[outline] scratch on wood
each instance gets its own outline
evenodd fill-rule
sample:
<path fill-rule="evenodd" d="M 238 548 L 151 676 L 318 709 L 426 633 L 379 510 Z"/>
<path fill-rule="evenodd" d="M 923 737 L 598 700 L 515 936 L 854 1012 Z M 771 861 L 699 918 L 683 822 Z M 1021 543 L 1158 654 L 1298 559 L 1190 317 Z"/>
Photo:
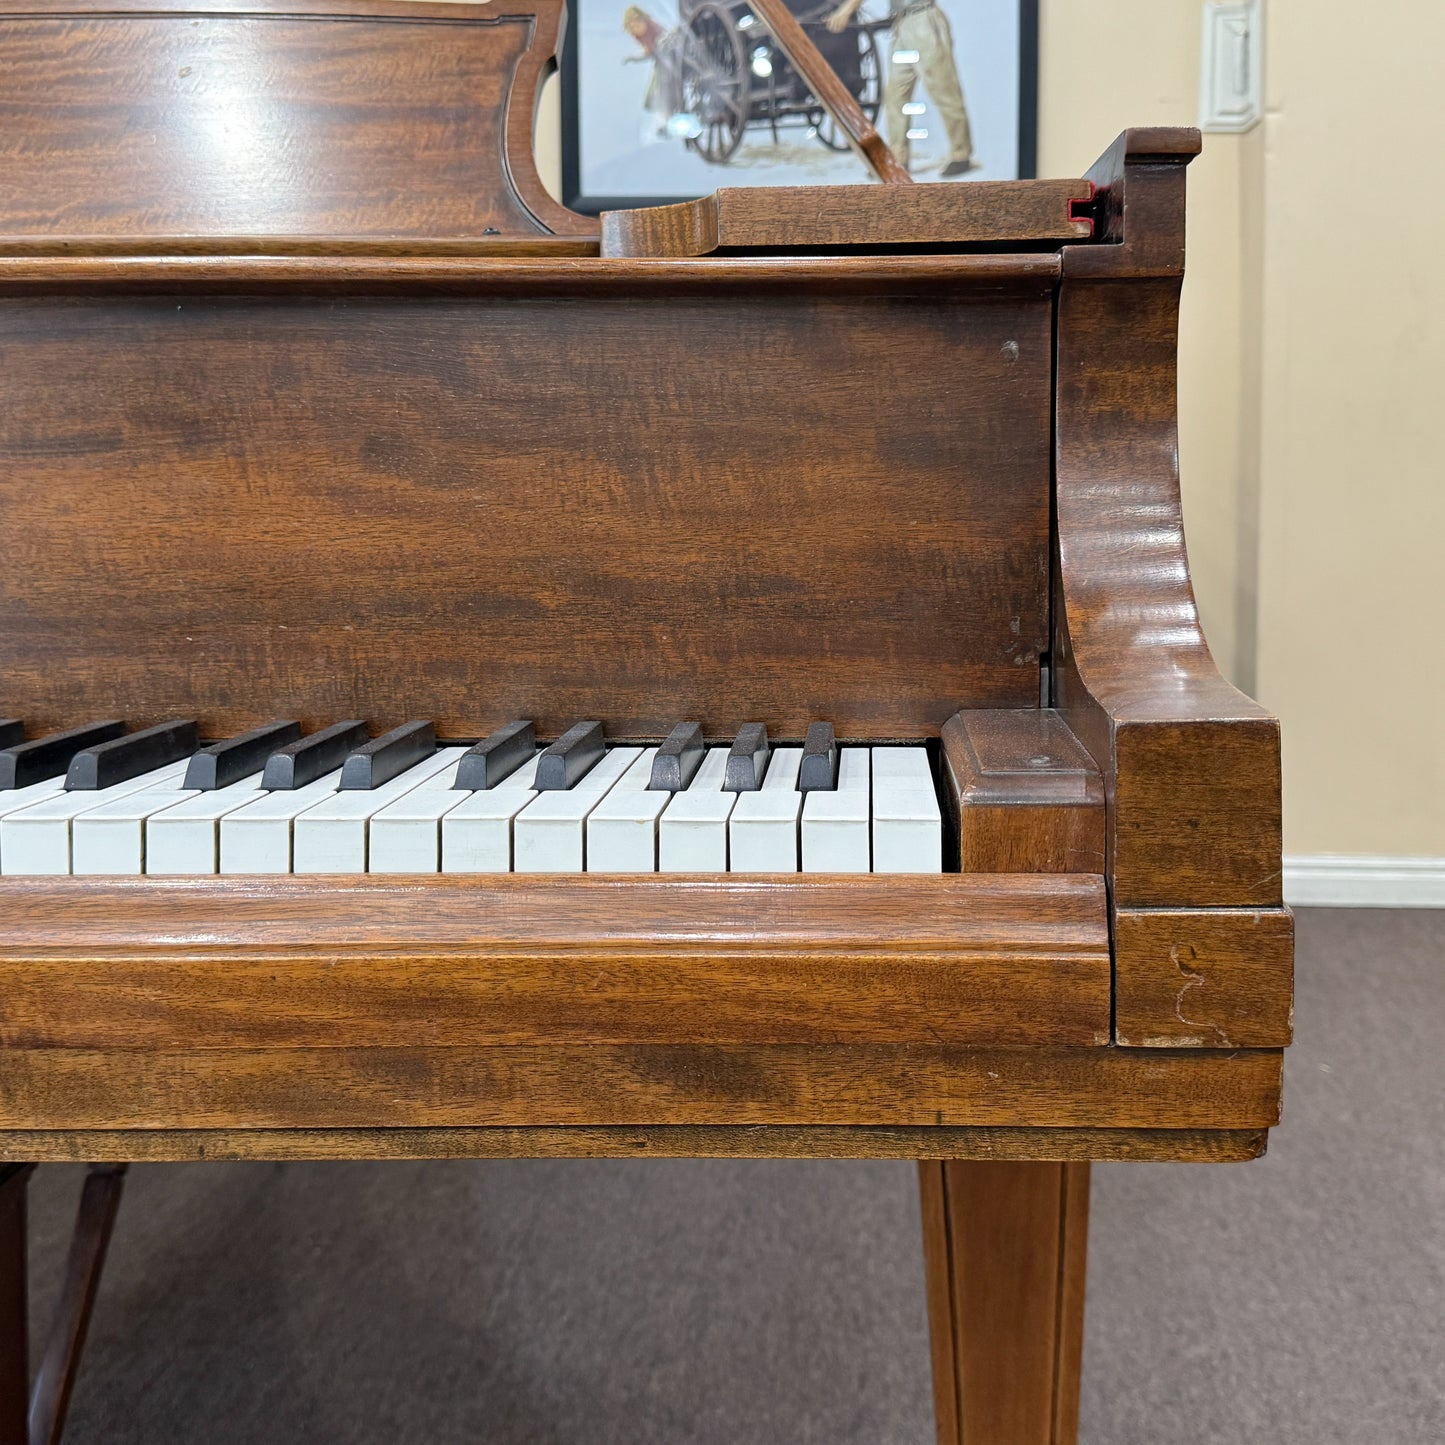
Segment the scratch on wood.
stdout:
<path fill-rule="evenodd" d="M 1203 986 L 1207 981 L 1206 974 L 1189 966 L 1181 955 L 1186 949 L 1191 959 L 1198 957 L 1193 945 L 1175 943 L 1170 950 L 1170 958 L 1185 980 L 1176 997 L 1175 1013 L 1179 1022 L 1187 1026 L 1212 1030 L 1221 1046 L 1233 1047 L 1232 1043 L 1223 1030 L 1213 1023 L 1187 1018 L 1183 1012 L 1185 999 L 1191 989 Z M 1199 1043 L 1205 1042 L 1201 1036 Z"/>

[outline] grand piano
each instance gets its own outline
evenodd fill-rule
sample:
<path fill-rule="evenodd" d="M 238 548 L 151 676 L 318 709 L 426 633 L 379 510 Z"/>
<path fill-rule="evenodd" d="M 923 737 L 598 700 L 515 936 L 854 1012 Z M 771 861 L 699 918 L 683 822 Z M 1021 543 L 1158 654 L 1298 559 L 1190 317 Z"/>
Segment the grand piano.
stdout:
<path fill-rule="evenodd" d="M 555 51 L 561 0 L 464 4 L 7 0 L 0 8 L 0 513 L 0 1445 L 58 1438 L 127 1160 L 546 1156 L 811 1156 L 919 1159 L 939 1440 L 1064 1445 L 1076 1432 L 1090 1160 L 1251 1160 L 1276 1121 L 1291 1018 L 1292 926 L 1281 896 L 1278 724 L 1218 674 L 1200 630 L 1182 534 L 1174 400 L 1186 173 L 1196 131 L 1129 130 L 1079 179 L 747 192 L 595 219 L 566 212 L 543 190 L 530 148 L 537 89 Z M 90 1162 L 62 1305 L 31 1383 L 25 1305 L 25 1180 L 37 1163 Z"/>

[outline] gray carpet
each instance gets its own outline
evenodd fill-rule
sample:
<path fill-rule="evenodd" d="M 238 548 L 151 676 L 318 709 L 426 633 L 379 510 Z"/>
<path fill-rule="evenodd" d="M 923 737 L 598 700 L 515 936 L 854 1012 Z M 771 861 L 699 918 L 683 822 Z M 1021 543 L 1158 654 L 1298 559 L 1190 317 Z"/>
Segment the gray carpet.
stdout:
<path fill-rule="evenodd" d="M 930 1442 L 932 1434 L 915 1177 L 911 1165 L 795 1162 L 560 1162 L 141 1166 L 132 1171 L 66 1438 L 71 1442 L 518 1442 Z M 1287 1065 L 1286 1118 L 1265 1161 L 1247 1166 L 1108 1165 L 1095 1167 L 1082 1437 L 1090 1445 L 1445 1442 L 1445 914 L 1315 911 L 1300 914 L 1298 1040 Z M 32 1183 L 36 1312 L 49 1308 L 80 1179 L 76 1168 L 44 1167 Z"/>

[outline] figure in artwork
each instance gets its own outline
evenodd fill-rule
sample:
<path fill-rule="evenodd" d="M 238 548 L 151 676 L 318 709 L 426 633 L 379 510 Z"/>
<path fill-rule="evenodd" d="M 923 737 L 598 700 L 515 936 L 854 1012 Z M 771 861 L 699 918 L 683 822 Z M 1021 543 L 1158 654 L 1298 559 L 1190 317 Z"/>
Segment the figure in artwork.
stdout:
<path fill-rule="evenodd" d="M 651 63 L 653 68 L 643 103 L 645 117 L 642 129 L 642 141 L 650 144 L 670 138 L 687 139 L 696 130 L 684 113 L 683 86 L 683 34 L 680 28 L 668 29 L 639 6 L 630 4 L 624 14 L 623 27 L 640 48 L 640 53 L 627 58 L 628 63 Z"/>
<path fill-rule="evenodd" d="M 979 167 L 973 153 L 972 132 L 954 50 L 952 26 L 936 0 L 892 0 L 889 60 L 883 98 L 886 138 L 892 151 L 905 166 L 909 165 L 912 139 L 909 111 L 920 79 L 946 132 L 949 153 L 940 173 L 945 179 L 962 176 Z M 844 0 L 825 21 L 829 30 L 840 34 L 853 20 L 865 0 Z"/>

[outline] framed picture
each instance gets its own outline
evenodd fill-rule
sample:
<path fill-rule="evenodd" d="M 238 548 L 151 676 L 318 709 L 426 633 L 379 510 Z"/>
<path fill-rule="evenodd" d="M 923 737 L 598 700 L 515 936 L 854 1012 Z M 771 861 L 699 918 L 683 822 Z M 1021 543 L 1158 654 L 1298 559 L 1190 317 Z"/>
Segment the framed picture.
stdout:
<path fill-rule="evenodd" d="M 706 195 L 721 186 L 806 185 L 865 182 L 871 175 L 744 0 L 571 0 L 562 50 L 563 198 L 567 207 L 584 212 L 652 205 Z M 789 8 L 899 156 L 919 180 L 1014 179 L 1034 174 L 1037 101 L 1038 0 L 786 0 Z"/>

